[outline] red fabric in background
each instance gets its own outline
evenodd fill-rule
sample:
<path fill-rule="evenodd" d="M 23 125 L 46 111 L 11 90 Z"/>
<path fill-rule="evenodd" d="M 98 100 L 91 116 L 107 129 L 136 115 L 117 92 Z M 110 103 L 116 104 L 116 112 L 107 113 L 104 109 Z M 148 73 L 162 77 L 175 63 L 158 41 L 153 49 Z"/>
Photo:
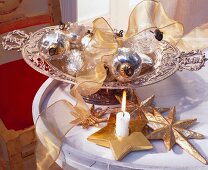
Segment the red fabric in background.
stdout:
<path fill-rule="evenodd" d="M 24 129 L 33 125 L 32 114 L 32 105 L 33 99 L 37 91 L 41 85 L 47 78 L 47 77 L 30 68 L 22 59 L 1 65 L 0 66 L 0 117 L 3 121 L 7 129 L 11 129 L 18 130 Z"/>

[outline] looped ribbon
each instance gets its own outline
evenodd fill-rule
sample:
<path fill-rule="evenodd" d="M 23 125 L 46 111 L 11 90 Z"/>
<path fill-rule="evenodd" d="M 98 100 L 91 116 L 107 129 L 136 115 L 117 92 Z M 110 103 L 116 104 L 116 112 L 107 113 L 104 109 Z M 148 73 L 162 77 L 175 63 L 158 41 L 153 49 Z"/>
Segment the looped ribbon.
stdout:
<path fill-rule="evenodd" d="M 112 28 L 110 26 L 104 18 L 99 18 L 93 21 L 93 34 L 89 43 L 85 49 L 84 50 L 84 55 L 86 60 L 85 65 L 83 69 L 77 73 L 76 77 L 76 81 L 77 85 L 74 86 L 76 87 L 81 94 L 81 95 L 85 96 L 90 95 L 96 92 L 102 87 L 103 83 L 107 76 L 105 66 L 103 60 L 102 62 L 102 58 L 106 57 L 109 58 L 117 51 L 118 45 L 114 36 Z"/>
<path fill-rule="evenodd" d="M 131 13 L 129 19 L 128 29 L 125 35 L 126 40 L 127 39 L 140 33 L 144 31 L 145 30 L 152 28 L 159 29 L 164 35 L 164 40 L 165 40 L 172 43 L 176 43 L 178 39 L 180 39 L 183 35 L 183 25 L 180 23 L 176 21 L 169 18 L 162 5 L 159 1 L 153 0 L 144 0 L 137 4 L 136 6 Z"/>
<path fill-rule="evenodd" d="M 47 170 L 57 159 L 61 153 L 61 148 L 68 132 L 83 119 L 89 115 L 90 111 L 82 97 L 88 95 L 95 93 L 101 88 L 107 75 L 105 68 L 105 62 L 111 59 L 112 55 L 117 52 L 118 47 L 123 45 L 122 41 L 128 41 L 129 38 L 133 37 L 150 28 L 158 29 L 163 32 L 164 40 L 174 44 L 182 51 L 201 49 L 208 47 L 207 39 L 208 35 L 208 24 L 205 24 L 195 29 L 183 37 L 183 25 L 169 18 L 165 12 L 160 2 L 155 0 L 144 0 L 138 4 L 130 14 L 128 29 L 123 39 L 116 38 L 112 28 L 104 18 L 99 18 L 93 21 L 93 34 L 89 43 L 84 50 L 84 54 L 86 59 L 86 63 L 84 67 L 76 76 L 76 84 L 71 91 L 72 96 L 78 100 L 75 106 L 74 106 L 69 102 L 65 100 L 58 101 L 50 106 L 40 114 L 36 122 L 37 146 L 36 150 L 37 168 L 39 170 Z M 62 162 L 66 163 L 65 158 Z"/>
<path fill-rule="evenodd" d="M 37 140 L 36 151 L 36 156 L 37 170 L 45 170 L 49 169 L 54 162 L 58 159 L 60 155 L 66 154 L 61 150 L 63 143 L 66 138 L 66 134 L 75 126 L 81 122 L 91 114 L 89 108 L 76 88 L 71 89 L 71 95 L 76 98 L 76 104 L 74 105 L 66 100 L 60 100 L 56 102 L 40 113 L 35 125 L 36 129 Z M 62 156 L 62 164 L 63 170 L 67 166 L 65 156 Z"/>

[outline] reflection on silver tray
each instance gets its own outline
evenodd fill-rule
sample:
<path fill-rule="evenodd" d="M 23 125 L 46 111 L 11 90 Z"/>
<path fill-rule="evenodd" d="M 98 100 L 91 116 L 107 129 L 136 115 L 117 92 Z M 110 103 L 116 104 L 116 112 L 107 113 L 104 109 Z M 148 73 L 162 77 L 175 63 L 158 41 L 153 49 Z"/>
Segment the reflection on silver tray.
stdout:
<path fill-rule="evenodd" d="M 154 66 L 150 70 L 142 72 L 134 81 L 127 83 L 122 83 L 117 81 L 105 82 L 104 83 L 102 88 L 114 89 L 131 88 L 135 88 L 156 83 L 168 77 L 173 74 L 178 70 L 184 70 L 182 69 L 193 70 L 198 70 L 204 65 L 205 61 L 205 55 L 200 51 L 193 51 L 189 53 L 180 52 L 176 47 L 165 41 L 160 41 L 158 47 L 154 52 L 149 55 L 154 62 Z M 75 78 L 62 69 L 64 65 L 60 60 L 50 62 L 42 57 L 39 52 L 38 43 L 42 36 L 48 32 L 52 30 L 58 29 L 58 26 L 51 26 L 53 27 L 48 27 L 41 29 L 34 33 L 30 35 L 30 37 L 22 49 L 23 58 L 31 67 L 39 72 L 55 79 L 73 84 L 76 84 Z"/>

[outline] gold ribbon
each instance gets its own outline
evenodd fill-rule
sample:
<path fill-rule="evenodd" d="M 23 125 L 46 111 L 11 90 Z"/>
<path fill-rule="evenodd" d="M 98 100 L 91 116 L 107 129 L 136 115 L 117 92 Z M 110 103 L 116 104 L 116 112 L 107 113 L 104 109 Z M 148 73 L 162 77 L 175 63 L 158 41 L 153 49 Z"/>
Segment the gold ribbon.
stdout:
<path fill-rule="evenodd" d="M 183 35 L 183 25 L 178 22 L 174 20 L 170 19 L 163 8 L 162 4 L 159 1 L 155 0 L 144 0 L 139 3 L 136 6 L 131 13 L 129 18 L 128 29 L 125 35 L 126 40 L 127 39 L 138 34 L 147 29 L 154 28 L 159 29 L 163 32 L 164 36 L 164 40 L 165 40 L 172 43 L 176 43 Z"/>
<path fill-rule="evenodd" d="M 60 100 L 56 102 L 50 106 L 40 114 L 35 124 L 36 128 L 37 142 L 36 150 L 36 154 L 37 170 L 46 170 L 50 168 L 53 163 L 57 160 L 60 154 L 62 145 L 66 135 L 72 128 L 81 122 L 91 114 L 89 108 L 75 87 L 71 90 L 71 94 L 77 99 L 76 105 L 74 106 L 66 100 Z M 64 157 L 62 166 L 66 165 L 66 161 Z"/>
<path fill-rule="evenodd" d="M 36 149 L 36 155 L 37 169 L 40 170 L 45 170 L 49 169 L 52 164 L 56 161 L 59 156 L 61 147 L 66 134 L 70 129 L 74 127 L 74 124 L 71 124 L 69 120 L 74 120 L 74 115 L 70 114 L 70 110 L 73 110 L 73 106 L 68 102 L 64 100 L 60 100 L 50 106 L 44 111 L 40 114 L 38 118 L 35 127 L 36 125 L 37 144 Z"/>
<path fill-rule="evenodd" d="M 85 96 L 90 95 L 95 93 L 102 87 L 103 83 L 107 76 L 106 71 L 102 62 L 101 62 L 94 67 L 96 68 L 90 68 L 92 69 L 80 71 L 77 75 L 76 79 L 77 85 L 75 85 L 75 88 L 78 89 L 79 93 L 83 96 Z"/>
<path fill-rule="evenodd" d="M 76 79 L 77 86 L 78 90 L 83 96 L 90 95 L 97 92 L 102 86 L 103 83 L 107 76 L 106 71 L 104 67 L 104 63 L 102 59 L 106 56 L 110 57 L 117 51 L 118 45 L 114 36 L 112 29 L 105 19 L 103 18 L 99 18 L 93 21 L 93 34 L 89 43 L 86 48 L 85 47 L 84 53 L 86 60 L 85 67 L 77 74 Z"/>

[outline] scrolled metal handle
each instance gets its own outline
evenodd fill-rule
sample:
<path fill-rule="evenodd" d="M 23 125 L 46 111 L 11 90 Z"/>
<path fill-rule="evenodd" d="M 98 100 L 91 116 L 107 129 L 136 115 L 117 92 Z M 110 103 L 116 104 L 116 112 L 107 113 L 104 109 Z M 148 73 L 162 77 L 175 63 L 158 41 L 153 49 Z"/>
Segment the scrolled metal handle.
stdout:
<path fill-rule="evenodd" d="M 196 51 L 187 52 L 189 53 L 183 52 L 182 51 L 180 56 L 176 58 L 178 63 L 179 63 L 179 69 L 177 70 L 182 71 L 185 69 L 186 70 L 193 71 L 197 71 L 201 69 L 204 65 L 205 63 L 208 59 L 204 57 L 206 56 L 205 55 L 202 51 L 198 50 L 194 50 Z"/>
<path fill-rule="evenodd" d="M 3 49 L 8 50 L 14 50 L 21 51 L 21 50 L 23 46 L 27 41 L 29 38 L 31 34 L 31 33 L 28 34 L 26 33 L 22 30 L 15 30 L 8 33 L 8 34 L 2 37 L 2 43 Z"/>

